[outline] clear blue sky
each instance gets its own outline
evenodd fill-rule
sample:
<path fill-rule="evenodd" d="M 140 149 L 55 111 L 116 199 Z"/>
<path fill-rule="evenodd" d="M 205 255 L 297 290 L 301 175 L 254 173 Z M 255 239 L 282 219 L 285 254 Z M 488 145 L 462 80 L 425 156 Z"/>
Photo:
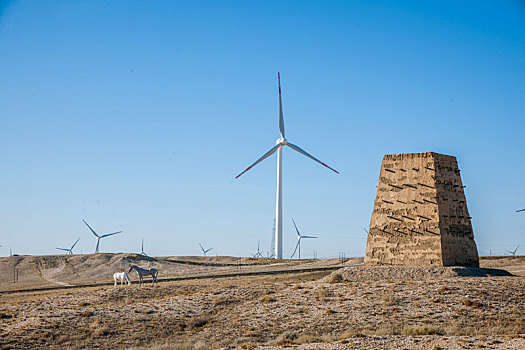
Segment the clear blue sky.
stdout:
<path fill-rule="evenodd" d="M 18 254 L 51 254 L 81 238 L 77 251 L 93 252 L 96 241 L 80 219 L 85 219 L 100 233 L 124 230 L 123 234 L 102 240 L 101 252 L 140 251 L 140 237 L 145 236 L 147 253 L 158 255 L 200 255 L 199 242 L 214 249 L 209 254 L 245 256 L 256 249 L 258 239 L 265 253 L 269 249 L 275 208 L 275 155 L 236 181 L 233 177 L 274 145 L 278 135 L 277 71 L 281 71 L 286 137 L 341 172 L 339 176 L 287 148 L 284 152 L 284 256 L 291 254 L 296 238 L 291 220 L 292 216 L 302 231 L 321 238 L 304 242 L 302 255 L 311 256 L 314 248 L 320 257 L 337 256 L 341 250 L 348 256 L 362 256 L 367 242 L 363 228 L 369 225 L 381 161 L 384 154 L 433 151 L 457 156 L 480 254 L 501 254 L 521 243 L 524 248 L 525 214 L 514 211 L 525 207 L 525 117 L 525 3 L 521 1 L 255 1 L 0 1 L 0 246 L 0 255 L 8 255 L 10 246 Z"/>

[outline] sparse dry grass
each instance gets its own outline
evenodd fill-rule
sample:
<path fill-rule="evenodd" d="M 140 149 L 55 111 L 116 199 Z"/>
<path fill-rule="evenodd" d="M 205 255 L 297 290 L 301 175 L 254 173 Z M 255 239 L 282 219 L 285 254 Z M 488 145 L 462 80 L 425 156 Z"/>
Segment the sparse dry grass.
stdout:
<path fill-rule="evenodd" d="M 357 348 L 374 348 L 357 344 L 367 344 L 377 337 L 388 339 L 417 336 L 440 337 L 470 336 L 481 337 L 498 336 L 490 341 L 497 345 L 510 339 L 523 340 L 519 334 L 525 334 L 525 277 L 457 278 L 384 282 L 369 280 L 339 282 L 339 278 L 309 281 L 303 276 L 283 276 L 264 276 L 257 278 L 230 278 L 221 280 L 191 281 L 125 289 L 106 287 L 36 293 L 0 299 L 0 344 L 11 347 L 80 348 L 94 347 L 124 349 L 205 349 L 231 346 L 250 350 L 260 345 L 307 346 L 313 349 L 329 343 L 331 348 L 337 348 L 336 344 L 352 344 Z M 436 344 L 429 344 L 427 350 Z"/>

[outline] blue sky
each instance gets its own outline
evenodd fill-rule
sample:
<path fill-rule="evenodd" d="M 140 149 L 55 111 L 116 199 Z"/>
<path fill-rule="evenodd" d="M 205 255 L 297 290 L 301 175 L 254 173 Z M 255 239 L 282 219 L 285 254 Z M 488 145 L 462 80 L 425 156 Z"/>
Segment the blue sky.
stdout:
<path fill-rule="evenodd" d="M 199 255 L 198 243 L 215 248 L 209 254 L 245 256 L 255 251 L 259 240 L 264 253 L 269 249 L 275 208 L 275 155 L 236 181 L 235 176 L 275 144 L 278 135 L 277 71 L 281 71 L 286 137 L 341 172 L 339 176 L 287 148 L 284 152 L 284 255 L 289 257 L 295 244 L 292 216 L 302 231 L 321 238 L 304 242 L 302 254 L 310 257 L 314 248 L 320 257 L 336 256 L 343 250 L 347 256 L 362 256 L 367 242 L 363 228 L 369 225 L 381 161 L 384 154 L 433 151 L 457 156 L 480 254 L 501 254 L 524 242 L 525 214 L 514 211 L 525 207 L 524 163 L 525 97 L 525 3 L 510 1 L 263 1 L 259 2 L 207 1 L 170 2 L 134 1 L 0 1 L 0 246 L 0 255 L 7 255 L 9 246 L 19 254 L 51 254 L 81 238 L 76 251 L 93 252 L 96 241 L 80 219 L 85 219 L 100 233 L 121 230 L 125 233 L 101 241 L 101 252 L 140 251 L 140 238 L 144 236 L 147 253 L 158 255 Z"/>

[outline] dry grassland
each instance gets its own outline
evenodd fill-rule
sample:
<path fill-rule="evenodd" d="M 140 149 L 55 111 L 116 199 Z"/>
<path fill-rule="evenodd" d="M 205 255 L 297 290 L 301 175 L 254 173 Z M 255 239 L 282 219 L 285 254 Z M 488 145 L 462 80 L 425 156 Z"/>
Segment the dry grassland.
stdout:
<path fill-rule="evenodd" d="M 171 349 L 246 348 L 276 348 L 293 346 L 302 349 L 340 349 L 403 348 L 412 349 L 525 348 L 525 277 L 461 277 L 449 271 L 404 273 L 402 268 L 384 270 L 354 266 L 333 272 L 308 272 L 263 276 L 250 276 L 167 282 L 155 287 L 150 286 L 123 288 L 110 286 L 46 291 L 0 294 L 0 349 L 35 348 L 39 347 L 69 349 L 92 348 Z M 483 266 L 518 271 L 525 267 L 525 258 L 483 259 Z M 385 274 L 396 278 L 383 278 Z"/>

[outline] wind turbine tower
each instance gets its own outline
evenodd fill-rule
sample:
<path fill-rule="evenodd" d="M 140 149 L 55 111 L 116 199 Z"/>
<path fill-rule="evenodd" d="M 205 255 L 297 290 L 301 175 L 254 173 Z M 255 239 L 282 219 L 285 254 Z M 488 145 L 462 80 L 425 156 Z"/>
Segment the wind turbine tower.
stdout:
<path fill-rule="evenodd" d="M 282 230 L 283 226 L 282 193 L 283 195 L 282 186 L 282 150 L 285 145 L 322 165 L 338 174 L 338 171 L 337 171 L 311 155 L 299 147 L 289 142 L 285 137 L 285 133 L 282 103 L 280 80 L 280 73 L 278 73 L 279 99 L 279 122 L 280 138 L 276 140 L 276 145 L 267 152 L 255 162 L 238 175 L 235 177 L 238 178 L 259 163 L 277 151 L 277 180 L 276 203 L 276 225 L 275 248 L 275 257 L 278 259 L 282 259 Z"/>

